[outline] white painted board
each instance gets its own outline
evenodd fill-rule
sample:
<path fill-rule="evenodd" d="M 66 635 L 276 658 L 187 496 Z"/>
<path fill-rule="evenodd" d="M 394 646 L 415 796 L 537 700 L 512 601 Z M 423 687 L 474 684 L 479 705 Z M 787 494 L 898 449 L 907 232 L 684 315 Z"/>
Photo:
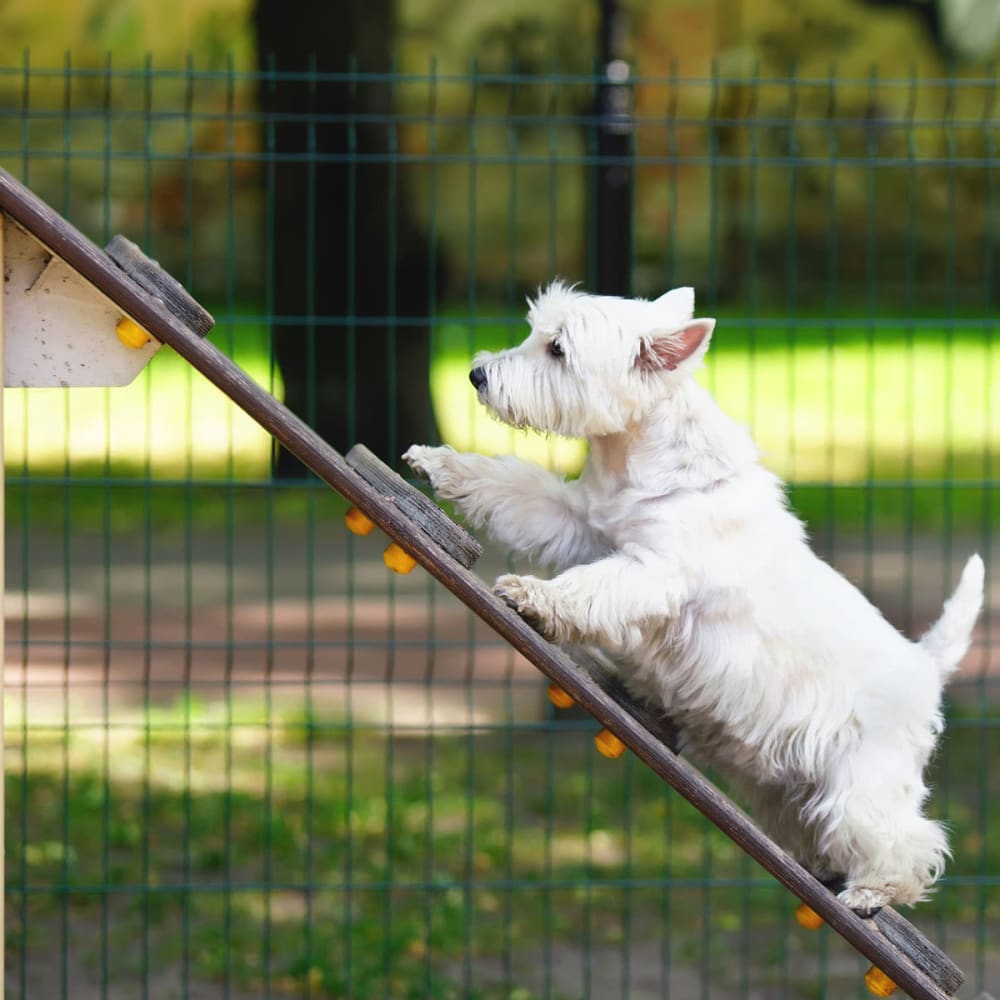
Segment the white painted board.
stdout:
<path fill-rule="evenodd" d="M 4 216 L 4 386 L 12 387 L 122 386 L 131 383 L 161 345 L 154 340 L 137 349 L 125 346 L 116 334 L 115 326 L 125 314 L 110 300 L 10 218 Z"/>

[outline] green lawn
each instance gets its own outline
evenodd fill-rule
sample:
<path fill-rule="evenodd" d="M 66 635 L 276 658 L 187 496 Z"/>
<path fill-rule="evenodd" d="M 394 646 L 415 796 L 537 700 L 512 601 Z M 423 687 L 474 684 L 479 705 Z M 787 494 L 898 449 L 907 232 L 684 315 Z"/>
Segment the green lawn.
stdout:
<path fill-rule="evenodd" d="M 953 524 L 974 531 L 1000 513 L 995 493 L 982 485 L 993 477 L 993 453 L 1000 438 L 1000 353 L 993 348 L 991 330 L 976 318 L 906 323 L 890 316 L 877 331 L 867 319 L 847 317 L 830 328 L 820 318 L 806 316 L 799 327 L 764 318 L 752 324 L 722 316 L 702 378 L 730 414 L 751 427 L 769 465 L 790 483 L 794 505 L 812 528 L 860 531 L 873 524 L 938 532 Z M 86 518 L 102 475 L 178 480 L 194 477 L 248 483 L 268 478 L 271 440 L 255 423 L 178 357 L 165 348 L 131 387 L 112 390 L 9 390 L 4 394 L 8 474 L 79 475 L 73 489 L 77 514 Z M 474 325 L 446 317 L 436 326 L 431 380 L 439 423 L 445 439 L 459 448 L 515 453 L 573 475 L 585 457 L 583 443 L 510 430 L 490 417 L 476 401 L 466 379 L 470 359 L 477 350 L 501 348 L 521 338 L 524 324 L 481 317 Z M 281 389 L 271 370 L 265 327 L 251 319 L 235 317 L 212 336 L 257 381 Z M 62 518 L 61 490 L 32 486 L 34 516 Z M 14 511 L 23 501 L 16 487 L 8 492 Z M 169 520 L 185 507 L 177 503 L 164 513 Z M 250 494 L 242 493 L 239 502 L 253 503 Z"/>
<path fill-rule="evenodd" d="M 794 952 L 795 974 L 815 990 L 826 935 L 807 935 L 792 924 L 793 900 L 629 755 L 612 763 L 594 753 L 591 725 L 562 724 L 554 730 L 404 737 L 390 742 L 383 734 L 297 713 L 268 715 L 259 708 L 188 703 L 119 720 L 114 726 L 30 734 L 25 744 L 10 747 L 6 788 L 8 819 L 8 941 L 49 962 L 58 960 L 59 914 L 69 911 L 74 927 L 89 926 L 85 959 L 95 968 L 105 961 L 115 981 L 186 962 L 193 977 L 250 989 L 328 997 L 510 997 L 487 986 L 490 958 L 533 955 L 545 940 L 604 948 L 658 937 L 670 927 L 671 961 L 681 963 L 742 947 L 753 976 L 776 977 Z M 959 881 L 919 910 L 922 918 L 946 917 L 954 929 L 1000 919 L 1000 893 L 976 879 L 1000 865 L 1000 843 L 984 834 L 1000 820 L 1000 770 L 977 771 L 981 753 L 996 757 L 998 731 L 954 725 L 938 770 L 943 790 L 938 802 L 952 826 L 957 859 L 948 872 Z M 471 990 L 461 987 L 465 955 L 472 964 Z"/>
<path fill-rule="evenodd" d="M 832 334 L 811 324 L 790 333 L 784 327 L 762 318 L 754 327 L 721 318 L 702 378 L 728 413 L 751 428 L 768 464 L 789 481 L 855 483 L 869 479 L 937 478 L 943 476 L 981 479 L 987 472 L 990 451 L 1000 435 L 1000 352 L 993 349 L 989 332 L 975 323 L 922 327 L 909 337 L 894 328 L 870 341 L 867 320 L 842 320 Z M 514 449 L 574 469 L 583 453 L 577 443 L 549 442 L 510 432 L 481 412 L 470 392 L 459 385 L 467 374 L 470 349 L 503 347 L 522 331 L 497 325 L 481 327 L 474 338 L 457 325 L 444 325 L 432 380 L 444 435 L 457 446 L 489 451 Z"/>
<path fill-rule="evenodd" d="M 728 413 L 751 427 L 768 463 L 788 481 L 848 484 L 869 480 L 938 479 L 980 480 L 990 473 L 991 452 L 1000 435 L 1000 353 L 993 349 L 990 330 L 971 320 L 920 327 L 909 337 L 895 325 L 871 339 L 867 320 L 842 319 L 832 334 L 809 324 L 793 332 L 764 318 L 754 326 L 722 318 L 703 378 Z M 164 350 L 131 387 L 113 390 L 7 390 L 5 410 L 8 469 L 59 470 L 70 468 L 146 471 L 155 476 L 210 476 L 263 477 L 268 471 L 269 439 L 254 423 L 169 350 Z M 465 377 L 474 351 L 504 346 L 521 335 L 522 327 L 481 319 L 474 328 L 444 319 L 436 329 L 432 384 L 442 433 L 455 447 L 520 453 L 571 472 L 580 467 L 582 444 L 511 431 L 490 418 L 477 404 Z M 214 337 L 256 380 L 272 384 L 265 329 L 252 321 L 235 320 Z"/>

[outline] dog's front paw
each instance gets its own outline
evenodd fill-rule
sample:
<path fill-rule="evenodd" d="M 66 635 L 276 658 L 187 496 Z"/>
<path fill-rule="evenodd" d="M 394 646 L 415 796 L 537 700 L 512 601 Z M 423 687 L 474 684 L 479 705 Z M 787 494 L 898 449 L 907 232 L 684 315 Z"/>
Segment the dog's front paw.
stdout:
<path fill-rule="evenodd" d="M 454 452 L 451 448 L 444 446 L 437 447 L 413 444 L 401 456 L 417 476 L 426 480 L 433 482 L 433 472 L 440 467 L 442 460 L 441 453 Z"/>
<path fill-rule="evenodd" d="M 455 489 L 453 466 L 457 453 L 449 446 L 412 445 L 402 456 L 416 475 L 428 481 L 438 494 L 447 498 L 452 498 L 462 492 Z"/>
<path fill-rule="evenodd" d="M 498 577 L 494 585 L 493 592 L 521 616 L 529 625 L 546 638 L 554 641 L 556 637 L 555 621 L 552 613 L 551 604 L 544 590 L 545 582 L 535 577 L 509 574 Z"/>

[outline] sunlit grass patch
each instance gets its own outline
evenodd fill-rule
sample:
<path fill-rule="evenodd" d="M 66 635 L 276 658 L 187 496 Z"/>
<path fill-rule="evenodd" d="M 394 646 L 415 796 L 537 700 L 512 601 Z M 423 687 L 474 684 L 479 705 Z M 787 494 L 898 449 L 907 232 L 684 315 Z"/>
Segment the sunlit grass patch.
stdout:
<path fill-rule="evenodd" d="M 867 327 L 848 319 L 828 335 L 811 327 L 790 334 L 787 328 L 762 319 L 749 328 L 744 321 L 721 321 L 700 378 L 728 414 L 750 428 L 769 467 L 788 481 L 854 483 L 870 479 L 936 478 L 944 475 L 978 479 L 987 476 L 995 443 L 1000 440 L 1000 352 L 994 350 L 989 332 L 976 326 L 920 330 L 909 337 L 866 335 Z M 521 454 L 564 471 L 578 469 L 585 453 L 580 443 L 516 432 L 497 423 L 479 406 L 467 381 L 470 360 L 475 350 L 505 347 L 523 332 L 498 321 L 468 331 L 457 325 L 444 328 L 433 377 L 439 419 L 445 439 L 460 448 Z"/>
<path fill-rule="evenodd" d="M 666 919 L 676 955 L 732 932 L 780 941 L 792 925 L 793 900 L 632 756 L 610 763 L 594 751 L 590 724 L 473 735 L 459 730 L 397 739 L 304 709 L 270 713 L 262 703 L 188 701 L 69 732 L 44 728 L 9 731 L 6 781 L 8 940 L 26 948 L 47 948 L 46 940 L 21 938 L 22 931 L 53 924 L 68 905 L 99 947 L 98 918 L 105 919 L 116 961 L 133 960 L 144 940 L 155 965 L 185 959 L 199 979 L 229 980 L 244 990 L 312 990 L 315 997 L 372 996 L 499 997 L 478 973 L 478 963 L 509 955 L 536 954 L 540 941 L 608 947 L 623 940 L 626 926 L 634 941 L 660 936 Z M 958 716 L 936 765 L 934 809 L 952 825 L 956 857 L 948 873 L 957 880 L 920 909 L 921 920 L 945 913 L 954 926 L 975 920 L 982 901 L 976 879 L 999 865 L 998 845 L 984 833 L 999 821 L 1000 775 L 974 766 L 999 735 Z M 753 958 L 755 974 L 780 962 L 779 948 Z M 472 956 L 473 980 L 466 990 L 459 973 L 466 955 Z"/>
<path fill-rule="evenodd" d="M 259 425 L 169 348 L 162 348 L 131 385 L 113 389 L 94 388 L 7 389 L 4 394 L 4 439 L 7 470 L 30 469 L 35 472 L 80 471 L 87 475 L 108 470 L 113 474 L 146 474 L 156 477 L 217 477 L 258 478 L 268 474 L 272 439 Z M 259 385 L 271 386 L 272 372 L 263 330 L 253 324 L 238 324 L 212 336 Z M 273 390 L 281 393 L 280 381 Z"/>
<path fill-rule="evenodd" d="M 797 505 L 807 520 L 838 519 L 858 500 L 851 488 L 865 489 L 863 502 L 885 524 L 909 517 L 936 529 L 941 509 L 957 523 L 978 525 L 995 504 L 981 489 L 995 475 L 993 454 L 1000 436 L 1000 352 L 994 350 L 989 328 L 974 320 L 956 320 L 949 326 L 923 322 L 914 331 L 890 322 L 886 331 L 873 330 L 868 320 L 846 319 L 825 326 L 810 320 L 795 328 L 789 321 L 721 319 L 702 379 L 729 414 L 750 427 L 768 465 L 793 486 Z M 186 363 L 165 348 L 132 387 L 112 390 L 7 390 L 5 406 L 8 473 L 73 474 L 76 515 L 85 515 L 87 483 L 104 474 L 173 479 L 224 479 L 234 483 L 268 480 L 273 442 L 262 429 Z M 524 325 L 501 317 L 482 316 L 475 320 L 443 317 L 435 327 L 430 377 L 437 419 L 444 439 L 456 447 L 491 454 L 516 454 L 568 475 L 577 473 L 586 457 L 583 442 L 511 430 L 480 406 L 468 381 L 469 362 L 478 350 L 507 347 L 523 337 Z M 235 318 L 218 333 L 218 342 L 260 384 L 282 391 L 270 358 L 267 327 L 257 321 Z M 188 493 L 162 517 L 175 520 L 188 500 L 201 504 L 201 494 Z M 817 493 L 823 483 L 844 491 L 848 506 Z M 34 510 L 41 511 L 46 500 L 39 487 L 33 495 Z M 938 495 L 934 483 L 945 483 L 947 495 Z M 240 505 L 253 498 L 234 494 Z"/>
<path fill-rule="evenodd" d="M 881 343 L 852 338 L 822 343 L 813 338 L 789 348 L 772 341 L 760 347 L 749 343 L 712 353 L 702 378 L 728 414 L 750 426 L 769 466 L 787 480 L 802 482 L 827 481 L 845 483 L 874 479 L 985 478 L 989 473 L 992 449 L 1000 438 L 1000 355 L 985 336 L 967 332 L 962 337 L 923 337 L 910 343 L 896 339 Z"/>

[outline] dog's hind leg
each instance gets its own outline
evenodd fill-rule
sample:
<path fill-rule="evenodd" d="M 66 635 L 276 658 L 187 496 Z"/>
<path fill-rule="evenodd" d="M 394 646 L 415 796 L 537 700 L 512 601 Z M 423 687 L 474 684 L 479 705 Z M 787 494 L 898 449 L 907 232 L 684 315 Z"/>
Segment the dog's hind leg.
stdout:
<path fill-rule="evenodd" d="M 794 797 L 790 800 L 788 788 L 780 784 L 758 785 L 742 780 L 737 783 L 738 796 L 746 803 L 748 811 L 763 831 L 821 881 L 831 880 L 837 873 L 829 866 L 829 861 L 817 847 L 814 827 L 803 822 L 801 815 L 801 800 Z"/>
<path fill-rule="evenodd" d="M 839 821 L 828 824 L 822 844 L 832 869 L 846 873 L 846 885 L 839 898 L 848 906 L 859 911 L 870 911 L 891 903 L 912 904 L 925 898 L 929 889 L 942 872 L 949 853 L 946 837 L 941 825 L 923 816 L 921 809 L 926 793 L 920 770 L 914 760 L 907 760 L 905 751 L 881 745 L 877 750 L 870 749 L 856 755 L 843 774 L 850 783 L 841 788 L 842 804 Z"/>

